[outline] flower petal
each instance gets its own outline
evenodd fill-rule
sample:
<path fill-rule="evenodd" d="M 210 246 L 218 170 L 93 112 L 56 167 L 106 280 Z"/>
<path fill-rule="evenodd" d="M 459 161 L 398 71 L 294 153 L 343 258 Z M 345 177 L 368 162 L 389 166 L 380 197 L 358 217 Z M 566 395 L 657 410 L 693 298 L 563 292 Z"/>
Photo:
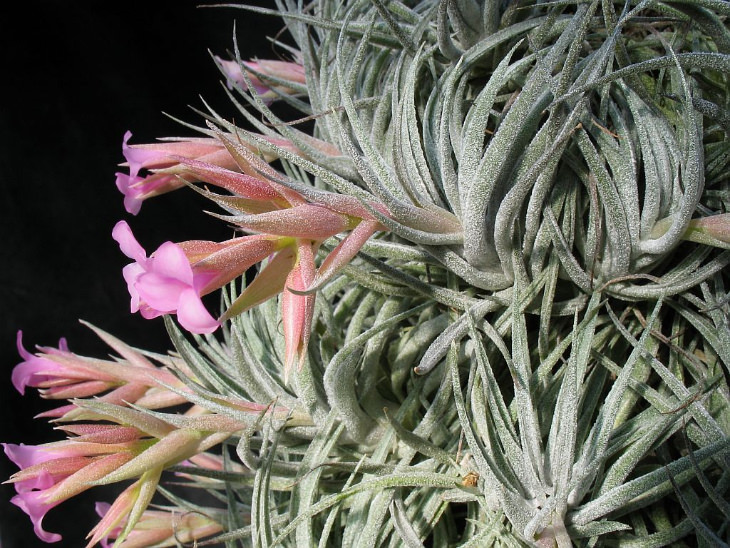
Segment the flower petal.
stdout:
<path fill-rule="evenodd" d="M 50 503 L 46 503 L 42 497 L 45 491 L 30 491 L 30 492 L 19 494 L 11 499 L 11 502 L 23 510 L 30 518 L 33 524 L 36 535 L 43 541 L 49 543 L 57 542 L 62 540 L 62 535 L 55 533 L 51 533 L 44 530 L 42 526 L 42 521 L 46 513 L 60 502 Z"/>
<path fill-rule="evenodd" d="M 124 136 L 122 150 L 123 154 L 129 165 L 130 171 L 130 177 L 136 177 L 139 171 L 147 164 L 157 162 L 160 158 L 164 158 L 168 155 L 162 154 L 156 150 L 148 150 L 128 145 L 128 142 L 132 135 L 131 131 L 127 131 Z"/>
<path fill-rule="evenodd" d="M 59 457 L 58 453 L 44 450 L 39 446 L 34 446 L 22 444 L 17 445 L 15 444 L 1 443 L 7 457 L 16 464 L 19 468 L 24 469 Z"/>
<path fill-rule="evenodd" d="M 126 221 L 119 221 L 112 230 L 112 238 L 119 243 L 121 251 L 128 257 L 142 264 L 147 260 L 146 252 L 137 241 L 132 232 L 131 229 Z"/>
<path fill-rule="evenodd" d="M 16 344 L 19 352 L 24 361 L 15 366 L 11 374 L 11 382 L 18 392 L 24 395 L 26 386 L 36 386 L 50 378 L 46 373 L 63 369 L 60 365 L 52 361 L 33 355 L 24 348 L 22 342 L 22 331 L 18 331 L 16 340 Z"/>
<path fill-rule="evenodd" d="M 131 263 L 123 268 L 122 273 L 127 285 L 128 291 L 131 297 L 130 304 L 130 311 L 134 313 L 140 309 L 140 297 L 135 285 L 139 277 L 147 271 L 138 263 Z"/>
<path fill-rule="evenodd" d="M 152 272 L 152 273 L 147 272 L 139 276 L 134 286 L 138 292 L 141 299 L 149 308 L 162 313 L 172 313 L 177 310 L 178 302 L 181 293 L 190 286 L 182 281 Z"/>
<path fill-rule="evenodd" d="M 177 314 L 178 319 L 180 323 L 184 328 L 193 333 L 202 334 L 211 333 L 219 327 L 219 323 L 211 316 L 203 304 L 200 298 L 193 288 L 188 288 L 180 293 Z"/>
<path fill-rule="evenodd" d="M 170 312 L 163 312 L 159 310 L 153 308 L 149 306 L 145 303 L 140 303 L 139 310 L 141 316 L 145 319 L 153 319 L 161 316 Z"/>
<path fill-rule="evenodd" d="M 141 177 L 133 176 L 118 172 L 116 174 L 116 186 L 120 192 L 124 195 L 124 205 L 127 212 L 133 215 L 137 215 L 141 208 L 142 202 L 141 193 L 134 185 L 143 180 Z"/>
<path fill-rule="evenodd" d="M 193 283 L 193 272 L 189 261 L 183 250 L 177 245 L 171 242 L 164 242 L 154 253 L 152 266 L 150 270 L 163 277 L 167 277 L 178 280 L 191 287 Z"/>

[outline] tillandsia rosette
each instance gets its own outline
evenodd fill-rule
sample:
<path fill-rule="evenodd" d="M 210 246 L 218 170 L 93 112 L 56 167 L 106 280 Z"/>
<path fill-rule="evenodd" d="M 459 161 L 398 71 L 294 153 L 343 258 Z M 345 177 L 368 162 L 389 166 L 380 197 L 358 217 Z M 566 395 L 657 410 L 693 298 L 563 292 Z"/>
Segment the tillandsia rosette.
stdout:
<path fill-rule="evenodd" d="M 23 469 L 10 479 L 19 491 L 15 502 L 31 516 L 42 541 L 59 540 L 42 528 L 42 516 L 54 506 L 93 485 L 132 481 L 113 504 L 98 506 L 102 519 L 91 532 L 89 545 L 164 546 L 192 542 L 238 546 L 723 546 L 730 542 L 730 329 L 727 266 L 730 261 L 730 4 L 721 0 L 550 2 L 451 0 L 277 1 L 274 9 L 232 4 L 250 17 L 280 17 L 287 32 L 272 39 L 280 59 L 247 59 L 234 38 L 232 57 L 214 56 L 235 113 L 205 104 L 200 123 L 182 123 L 194 136 L 141 144 L 124 135 L 124 166 L 116 181 L 129 213 L 139 214 L 145 199 L 178 189 L 195 191 L 215 202 L 211 215 L 237 230 L 230 241 L 167 242 L 149 254 L 122 220 L 112 234 L 132 263 L 124 269 L 133 311 L 149 319 L 163 316 L 175 350 L 166 356 L 144 353 L 93 327 L 119 355 L 112 361 L 76 356 L 64 345 L 30 354 L 18 343 L 24 360 L 14 371 L 15 385 L 40 387 L 42 396 L 70 401 L 50 414 L 70 438 L 36 447 L 5 445 L 7 454 Z M 159 484 L 164 473 L 207 496 L 205 505 Z M 221 311 L 213 312 L 200 297 L 221 291 Z"/>

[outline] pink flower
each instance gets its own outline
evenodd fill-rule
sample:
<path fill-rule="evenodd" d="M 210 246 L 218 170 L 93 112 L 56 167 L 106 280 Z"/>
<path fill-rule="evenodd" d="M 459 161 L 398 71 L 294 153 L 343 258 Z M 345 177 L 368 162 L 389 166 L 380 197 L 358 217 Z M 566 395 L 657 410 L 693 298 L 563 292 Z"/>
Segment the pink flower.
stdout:
<path fill-rule="evenodd" d="M 147 320 L 163 314 L 176 313 L 180 324 L 193 333 L 212 333 L 220 323 L 209 314 L 202 302 L 201 296 L 222 286 L 241 275 L 251 266 L 272 255 L 272 259 L 226 313 L 224 318 L 235 315 L 284 291 L 282 310 L 286 346 L 285 377 L 298 356 L 301 364 L 308 339 L 314 308 L 314 294 L 304 296 L 285 289 L 304 291 L 314 280 L 316 270 L 314 262 L 314 247 L 320 244 L 304 238 L 259 234 L 238 238 L 222 243 L 203 241 L 192 241 L 175 244 L 165 241 L 150 258 L 134 237 L 127 223 L 121 220 L 113 229 L 113 237 L 119 243 L 123 253 L 136 261 L 124 268 L 123 272 L 131 297 L 131 312 L 139 311 Z M 304 226 L 290 226 L 289 221 L 300 217 L 285 215 L 273 218 L 252 215 L 252 222 L 258 220 L 257 228 L 275 232 L 286 232 L 286 224 L 292 232 L 304 231 L 306 235 L 324 237 L 338 232 L 346 228 L 337 220 L 343 217 L 320 206 L 311 205 L 279 210 L 271 213 L 299 213 L 299 208 L 303 208 L 302 215 L 321 214 Z"/>
<path fill-rule="evenodd" d="M 388 218 L 391 213 L 380 203 L 364 205 L 356 198 L 322 190 L 295 189 L 279 181 L 283 176 L 252 152 L 251 148 L 214 129 L 218 139 L 238 165 L 240 171 L 228 169 L 201 159 L 175 157 L 180 169 L 195 179 L 224 189 L 230 194 L 218 194 L 205 190 L 199 191 L 233 214 L 221 218 L 234 224 L 251 235 L 220 243 L 197 241 L 174 244 L 166 241 L 150 258 L 135 239 L 126 223 L 119 222 L 112 233 L 124 253 L 136 261 L 123 269 L 132 300 L 131 309 L 150 319 L 163 314 L 177 313 L 181 326 L 195 333 L 212 333 L 220 323 L 283 292 L 282 313 L 285 341 L 284 374 L 286 378 L 294 362 L 303 363 L 314 314 L 314 291 L 342 269 L 376 231 L 386 229 L 372 214 L 371 207 Z M 267 257 L 271 258 L 255 278 L 217 321 L 213 319 L 202 304 L 201 297 L 241 275 L 251 266 Z M 287 63 L 262 61 L 250 70 L 270 71 L 272 76 L 282 77 L 289 71 L 290 81 L 303 82 L 303 71 Z M 350 232 L 324 261 L 318 271 L 315 263 L 315 252 L 326 239 L 346 231 Z M 286 140 L 263 138 L 272 143 L 298 153 Z M 318 148 L 326 153 L 338 153 L 319 144 Z M 139 158 L 139 162 L 153 161 L 146 158 Z M 232 71 L 233 65 L 223 65 Z"/>
<path fill-rule="evenodd" d="M 11 378 L 16 389 L 23 395 L 27 386 L 38 388 L 41 396 L 46 399 L 66 399 L 96 396 L 102 401 L 119 404 L 136 403 L 148 408 L 155 408 L 178 405 L 187 401 L 179 395 L 160 387 L 160 383 L 170 384 L 184 390 L 184 385 L 171 373 L 154 365 L 137 351 L 102 330 L 91 328 L 125 359 L 103 360 L 77 355 L 69 351 L 64 338 L 59 344 L 59 349 L 40 347 L 37 354 L 32 354 L 23 347 L 21 330 L 17 336 L 17 347 L 23 361 L 14 367 Z M 60 417 L 77 408 L 73 403 L 40 414 L 45 417 Z"/>
<path fill-rule="evenodd" d="M 177 313 L 180 323 L 187 329 L 196 333 L 210 333 L 218 327 L 218 323 L 206 310 L 200 298 L 200 292 L 211 276 L 195 276 L 189 262 L 181 248 L 171 242 L 164 242 L 152 257 L 148 258 L 144 250 L 134 237 L 127 223 L 121 220 L 113 229 L 112 236 L 118 242 L 123 253 L 136 261 L 124 267 L 123 272 L 131 297 L 131 312 L 139 311 L 147 320 L 164 314 Z"/>
<path fill-rule="evenodd" d="M 216 61 L 227 78 L 229 90 L 236 86 L 244 90 L 248 89 L 243 73 L 242 66 L 246 68 L 247 75 L 255 91 L 265 102 L 269 103 L 279 98 L 281 94 L 292 94 L 296 91 L 286 83 L 303 85 L 306 81 L 303 65 L 297 63 L 273 60 L 243 61 L 241 65 L 236 60 L 228 61 L 215 56 Z"/>
<path fill-rule="evenodd" d="M 139 211 L 143 200 L 183 187 L 188 179 L 184 171 L 175 169 L 179 164 L 179 158 L 200 159 L 212 164 L 236 170 L 236 163 L 218 139 L 203 138 L 173 141 L 165 141 L 151 144 L 129 145 L 128 142 L 133 134 L 128 130 L 124 136 L 122 149 L 129 168 L 129 174 L 116 173 L 116 186 L 125 196 L 124 201 L 125 207 L 128 212 L 136 215 Z M 138 175 L 142 169 L 157 170 L 145 176 Z"/>
<path fill-rule="evenodd" d="M 65 440 L 36 446 L 2 444 L 6 454 L 20 469 L 7 481 L 14 484 L 17 494 L 11 501 L 29 515 L 39 538 L 47 542 L 58 542 L 62 536 L 43 530 L 42 521 L 47 512 L 62 502 L 95 485 L 104 485 L 136 478 L 136 483 L 124 492 L 116 506 L 116 513 L 92 532 L 104 536 L 123 519 L 131 519 L 127 528 L 131 529 L 150 501 L 164 469 L 202 453 L 225 440 L 234 432 L 243 429 L 245 425 L 225 416 L 209 414 L 187 415 L 188 428 L 176 428 L 144 412 L 93 400 L 80 403 L 81 408 L 95 419 L 117 423 L 70 424 L 59 428 L 73 436 Z M 124 514 L 131 511 L 132 519 Z"/>
<path fill-rule="evenodd" d="M 42 521 L 47 512 L 62 502 L 95 485 L 104 485 L 132 479 L 139 480 L 121 496 L 114 519 L 107 520 L 91 533 L 105 535 L 122 519 L 126 519 L 124 512 L 133 506 L 138 517 L 152 498 L 162 472 L 166 468 L 202 453 L 230 437 L 231 433 L 243 429 L 244 425 L 224 416 L 206 414 L 200 417 L 189 417 L 190 428 L 176 429 L 166 423 L 143 412 L 96 402 L 85 402 L 83 407 L 97 419 L 118 422 L 122 424 L 72 424 L 60 428 L 73 436 L 65 440 L 37 446 L 2 444 L 6 454 L 20 469 L 7 481 L 14 484 L 17 494 L 11 501 L 29 515 L 39 538 L 47 542 L 58 542 L 62 536 L 43 530 Z"/>
<path fill-rule="evenodd" d="M 24 348 L 22 342 L 22 331 L 18 331 L 16 341 L 18 351 L 24 361 L 17 365 L 13 370 L 11 377 L 12 384 L 20 393 L 24 395 L 26 386 L 38 387 L 60 376 L 67 376 L 71 374 L 64 366 L 45 357 L 33 355 Z M 46 355 L 52 355 L 55 353 L 68 353 L 68 347 L 65 339 L 62 338 L 59 342 L 59 349 L 48 348 L 44 349 Z"/>
<path fill-rule="evenodd" d="M 198 160 L 184 160 L 180 162 L 203 181 L 227 190 L 233 196 L 208 193 L 208 197 L 230 211 L 242 213 L 223 217 L 247 232 L 258 233 L 246 238 L 261 237 L 277 238 L 276 254 L 223 315 L 221 321 L 226 320 L 283 292 L 282 301 L 282 316 L 285 339 L 284 376 L 287 377 L 294 363 L 303 363 L 313 317 L 315 296 L 312 291 L 330 279 L 352 260 L 362 246 L 375 232 L 384 228 L 358 199 L 331 192 L 319 191 L 307 196 L 298 191 L 276 182 L 278 175 L 266 164 L 248 154 L 225 136 L 219 135 L 237 159 L 240 155 L 260 173 L 259 177 L 230 171 Z M 329 255 L 317 271 L 314 260 L 315 251 L 323 241 L 344 231 L 351 231 Z M 385 215 L 390 214 L 380 203 L 371 205 Z"/>
<path fill-rule="evenodd" d="M 10 501 L 21 509 L 31 518 L 37 537 L 46 542 L 59 542 L 62 536 L 43 530 L 42 522 L 47 512 L 65 500 L 89 488 L 89 483 L 97 480 L 111 472 L 132 459 L 133 455 L 128 449 L 139 439 L 139 432 L 135 431 L 131 436 L 129 429 L 118 427 L 123 429 L 113 434 L 109 444 L 93 441 L 93 436 L 85 441 L 68 440 L 37 446 L 1 444 L 6 454 L 21 470 L 12 476 L 9 481 L 15 484 L 17 495 Z"/>
<path fill-rule="evenodd" d="M 136 261 L 125 267 L 123 272 L 131 297 L 131 312 L 139 311 L 147 320 L 163 314 L 176 313 L 180 324 L 193 333 L 212 333 L 220 323 L 209 314 L 202 302 L 201 296 L 221 287 L 242 274 L 251 266 L 268 256 L 280 247 L 280 238 L 262 235 L 238 238 L 222 243 L 203 241 L 194 241 L 177 244 L 165 242 L 149 257 L 134 237 L 127 223 L 121 220 L 114 228 L 112 236 L 120 245 L 122 252 Z"/>
<path fill-rule="evenodd" d="M 183 140 L 165 140 L 156 143 L 128 145 L 132 133 L 127 131 L 124 136 L 122 149 L 126 161 L 123 165 L 129 166 L 129 173 L 116 172 L 116 186 L 123 195 L 126 210 L 135 215 L 140 211 L 142 202 L 149 198 L 184 187 L 186 183 L 206 181 L 197 170 L 191 168 L 197 166 L 205 166 L 209 169 L 226 170 L 236 175 L 240 175 L 239 171 L 250 171 L 245 178 L 252 179 L 255 171 L 249 170 L 240 158 L 234 159 L 222 141 L 212 138 L 190 138 Z M 307 137 L 309 144 L 326 154 L 339 155 L 339 151 L 330 144 L 312 137 Z M 300 153 L 289 140 L 259 135 L 262 139 L 296 153 Z M 266 163 L 275 160 L 277 156 L 265 152 L 263 156 Z M 253 152 L 260 152 L 257 147 L 247 145 Z M 266 184 L 262 182 L 258 186 Z"/>

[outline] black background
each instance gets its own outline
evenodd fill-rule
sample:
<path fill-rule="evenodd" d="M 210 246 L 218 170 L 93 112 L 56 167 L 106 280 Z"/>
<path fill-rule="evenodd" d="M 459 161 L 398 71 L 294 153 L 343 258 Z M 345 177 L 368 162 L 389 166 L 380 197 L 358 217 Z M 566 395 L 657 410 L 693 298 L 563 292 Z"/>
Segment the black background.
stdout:
<path fill-rule="evenodd" d="M 23 329 L 26 348 L 57 345 L 59 337 L 66 337 L 71 350 L 83 355 L 105 357 L 109 350 L 77 321 L 82 318 L 138 347 L 164 352 L 170 347 L 161 320 L 147 321 L 129 313 L 129 298 L 120 271 L 127 262 L 109 232 L 118 220 L 127 219 L 144 248 L 151 252 L 165 240 L 224 239 L 231 235 L 224 225 L 201 212 L 208 205 L 192 192 L 180 191 L 147 201 L 136 218 L 124 212 L 121 195 L 114 184 L 124 131 L 134 132 L 132 143 L 152 142 L 157 137 L 194 135 L 162 113 L 198 124 L 202 119 L 189 107 L 204 108 L 200 95 L 221 114 L 235 120 L 236 111 L 226 97 L 210 52 L 222 56 L 233 50 L 234 21 L 242 57 L 276 58 L 277 53 L 267 39 L 282 29 L 282 20 L 228 7 L 200 8 L 201 3 L 184 0 L 105 2 L 59 0 L 38 2 L 8 2 L 0 10 L 0 270 L 0 442 L 38 444 L 63 438 L 44 420 L 31 417 L 55 405 L 40 399 L 32 388 L 22 398 L 10 384 L 10 371 L 20 360 L 14 344 L 17 330 Z M 43 522 L 47 531 L 62 533 L 64 540 L 54 546 L 80 547 L 97 518 L 92 510 L 94 500 L 111 501 L 116 491 L 90 490 L 50 511 Z M 44 546 L 34 535 L 29 518 L 9 502 L 15 489 L 0 484 L 0 547 L 17 548 Z M 0 452 L 0 482 L 18 469 Z M 261 0 L 250 4 L 272 7 L 274 3 Z"/>

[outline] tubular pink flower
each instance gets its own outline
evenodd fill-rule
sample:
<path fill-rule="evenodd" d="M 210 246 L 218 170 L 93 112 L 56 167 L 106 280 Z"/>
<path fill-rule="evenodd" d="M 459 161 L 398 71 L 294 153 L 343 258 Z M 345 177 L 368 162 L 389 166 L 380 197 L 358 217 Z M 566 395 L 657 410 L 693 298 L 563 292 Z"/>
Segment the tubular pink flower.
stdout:
<path fill-rule="evenodd" d="M 17 341 L 18 351 L 24 360 L 13 369 L 12 380 L 19 392 L 24 393 L 26 386 L 37 388 L 44 399 L 66 399 L 96 396 L 102 401 L 118 404 L 134 403 L 149 408 L 159 408 L 187 402 L 181 395 L 160 387 L 160 383 L 169 384 L 185 390 L 178 379 L 167 370 L 156 366 L 135 350 L 108 334 L 94 328 L 98 335 L 120 354 L 122 359 L 104 360 L 80 356 L 69 351 L 66 342 L 62 338 L 58 349 L 41 347 L 35 356 L 22 346 L 22 332 L 18 332 Z M 38 416 L 59 418 L 76 409 L 75 404 L 70 404 L 43 413 Z"/>
<path fill-rule="evenodd" d="M 206 310 L 200 298 L 200 289 L 210 280 L 210 275 L 204 274 L 196 277 L 182 249 L 171 242 L 164 242 L 153 256 L 148 258 L 144 250 L 134 237 L 127 223 L 121 220 L 113 229 L 112 236 L 119 244 L 123 253 L 136 262 L 126 266 L 122 271 L 131 296 L 131 312 L 139 311 L 146 320 L 164 314 L 177 313 L 179 322 L 187 329 L 195 333 L 211 333 L 220 325 Z"/>
<path fill-rule="evenodd" d="M 224 187 L 233 192 L 241 191 L 244 186 L 249 186 L 256 193 L 256 187 L 271 195 L 267 199 L 280 197 L 271 184 L 258 178 L 255 170 L 235 159 L 222 141 L 212 138 L 191 138 L 183 140 L 167 140 L 155 143 L 128 145 L 131 134 L 128 130 L 124 136 L 122 149 L 126 161 L 123 165 L 129 166 L 129 173 L 116 172 L 116 186 L 124 196 L 125 209 L 135 215 L 140 211 L 143 200 L 181 188 L 188 182 L 210 182 Z M 339 151 L 329 143 L 309 137 L 310 145 L 329 155 L 340 155 Z M 300 153 L 289 140 L 258 135 L 263 139 L 295 153 Z M 244 185 L 234 177 L 244 171 L 249 180 L 244 177 Z M 273 161 L 277 156 L 264 153 L 265 162 Z M 253 151 L 259 150 L 252 145 L 244 145 Z M 214 172 L 213 181 L 209 180 L 211 170 Z M 227 182 L 234 186 L 235 190 L 227 187 Z"/>
<path fill-rule="evenodd" d="M 131 176 L 135 176 L 143 169 L 155 169 L 168 168 L 178 164 L 174 157 L 194 158 L 204 158 L 226 150 L 216 138 L 202 138 L 173 141 L 163 141 L 156 143 L 129 145 L 128 142 L 132 135 L 131 131 L 127 131 L 124 136 L 123 143 L 123 154 L 129 166 Z M 233 161 L 229 154 L 219 157 L 229 165 L 233 166 Z"/>
<path fill-rule="evenodd" d="M 22 470 L 31 469 L 47 462 L 66 458 L 70 455 L 64 450 L 52 450 L 42 446 L 30 446 L 23 444 L 18 445 L 2 443 L 3 448 L 6 456 Z M 40 471 L 35 475 L 31 475 L 15 482 L 16 491 L 21 492 L 26 492 L 35 489 L 45 489 L 53 485 L 55 482 L 50 472 L 46 469 Z"/>
<path fill-rule="evenodd" d="M 175 312 L 182 326 L 194 333 L 210 333 L 220 325 L 206 310 L 201 300 L 201 296 L 219 288 L 242 274 L 251 266 L 264 259 L 281 247 L 283 239 L 267 235 L 258 235 L 236 238 L 222 243 L 203 241 L 193 241 L 176 244 L 169 242 L 163 243 L 152 256 L 148 257 L 133 235 L 127 223 L 121 220 L 114 228 L 112 236 L 118 242 L 123 253 L 136 261 L 124 268 L 123 272 L 131 297 L 131 312 L 138 311 L 147 319 Z"/>
<path fill-rule="evenodd" d="M 17 495 L 10 500 L 29 516 L 33 524 L 34 530 L 38 538 L 48 543 L 57 542 L 63 539 L 61 535 L 44 531 L 42 521 L 46 513 L 62 501 L 48 502 L 43 500 L 43 496 L 59 481 L 67 477 L 82 467 L 86 461 L 82 459 L 77 465 L 67 462 L 67 470 L 55 466 L 55 475 L 50 471 L 40 468 L 44 463 L 68 460 L 64 455 L 63 451 L 43 451 L 41 446 L 34 446 L 7 444 L 1 444 L 8 458 L 23 470 L 37 468 L 38 472 L 24 479 L 14 481 Z"/>
<path fill-rule="evenodd" d="M 306 78 L 304 68 L 301 63 L 275 60 L 259 60 L 257 61 L 244 61 L 243 64 L 249 70 L 261 73 L 264 75 L 295 83 L 306 84 Z"/>
<path fill-rule="evenodd" d="M 119 424 L 69 424 L 61 428 L 73 436 L 65 440 L 37 446 L 2 444 L 7 456 L 21 468 L 6 482 L 14 484 L 17 494 L 12 501 L 29 515 L 39 539 L 49 542 L 60 541 L 62 536 L 43 530 L 42 521 L 47 512 L 62 502 L 96 485 L 104 485 L 132 479 L 137 481 L 121 495 L 111 515 L 92 531 L 95 541 L 107 534 L 122 521 L 126 521 L 122 537 L 132 529 L 151 501 L 163 470 L 167 467 L 194 457 L 225 440 L 234 432 L 243 429 L 244 425 L 225 416 L 208 414 L 189 415 L 189 427 L 177 429 L 141 411 L 95 402 L 79 404 L 96 419 L 105 419 Z"/>
<path fill-rule="evenodd" d="M 183 187 L 188 178 L 183 170 L 177 169 L 179 162 L 176 158 L 200 159 L 212 164 L 236 170 L 236 163 L 220 141 L 210 138 L 204 138 L 162 142 L 149 144 L 129 145 L 128 142 L 133 134 L 128 130 L 124 136 L 122 149 L 130 174 L 116 173 L 116 186 L 124 196 L 125 207 L 128 212 L 136 215 L 139 211 L 143 200 Z M 146 176 L 138 175 L 142 169 L 151 170 L 165 170 L 154 172 Z"/>
<path fill-rule="evenodd" d="M 228 89 L 232 89 L 237 86 L 244 90 L 249 89 L 243 77 L 243 72 L 238 62 L 234 60 L 225 60 L 217 56 L 213 56 L 226 77 Z M 252 73 L 249 77 L 257 94 L 265 97 L 266 93 L 271 90 L 257 78 Z"/>
<path fill-rule="evenodd" d="M 217 131 L 216 136 L 238 166 L 235 170 L 207 162 L 204 158 L 170 156 L 180 169 L 194 179 L 214 185 L 228 191 L 230 195 L 216 194 L 207 190 L 199 190 L 223 207 L 242 214 L 219 217 L 235 224 L 251 235 L 221 243 L 197 241 L 174 244 L 166 241 L 149 258 L 124 222 L 119 222 L 112 233 L 124 253 L 135 261 L 124 268 L 123 272 L 131 297 L 131 310 L 140 312 L 143 317 L 151 318 L 176 312 L 181 325 L 192 332 L 209 333 L 224 321 L 284 291 L 282 302 L 286 352 L 284 373 L 286 377 L 297 357 L 300 367 L 304 358 L 313 316 L 314 296 L 311 292 L 328 280 L 350 261 L 374 232 L 385 229 L 372 212 L 377 211 L 379 217 L 390 217 L 390 212 L 380 203 L 365 205 L 357 199 L 331 192 L 294 189 L 278 181 L 280 174 L 251 152 L 250 148 Z M 217 322 L 205 309 L 200 298 L 244 273 L 246 269 L 267 257 L 272 259 Z M 262 63 L 243 65 L 262 74 L 267 70 L 274 79 L 303 83 L 303 72 L 286 63 Z M 313 252 L 324 240 L 346 231 L 351 231 L 325 260 L 317 272 Z M 269 138 L 272 144 L 298 154 L 296 149 L 288 140 Z M 134 158 L 141 165 L 155 161 L 153 157 Z M 326 153 L 337 154 L 336 149 L 319 147 Z M 234 66 L 221 61 L 228 72 L 234 71 Z"/>
<path fill-rule="evenodd" d="M 63 366 L 46 358 L 34 355 L 29 352 L 23 347 L 22 340 L 22 331 L 18 331 L 16 341 L 18 351 L 24 361 L 15 366 L 11 375 L 11 380 L 14 387 L 24 396 L 26 386 L 37 387 L 50 380 L 57 377 L 59 372 L 63 372 L 65 370 Z M 59 349 L 45 349 L 48 354 L 55 352 L 68 352 L 68 347 L 64 338 L 59 341 Z"/>
<path fill-rule="evenodd" d="M 103 444 L 91 442 L 76 442 L 72 440 L 37 446 L 2 444 L 6 454 L 21 470 L 12 476 L 8 481 L 14 483 L 17 495 L 10 501 L 22 509 L 31 519 L 37 536 L 45 542 L 57 542 L 63 539 L 60 535 L 43 530 L 42 522 L 47 512 L 65 500 L 85 490 L 90 486 L 89 482 L 97 480 L 132 459 L 132 453 L 124 448 L 131 448 L 137 439 L 124 443 Z"/>
<path fill-rule="evenodd" d="M 103 393 L 118 387 L 120 383 L 132 381 L 134 376 L 128 374 L 131 370 L 116 362 L 105 362 L 77 356 L 68 350 L 65 340 L 61 339 L 58 349 L 41 347 L 38 355 L 31 354 L 22 346 L 22 331 L 18 331 L 17 344 L 19 353 L 24 360 L 14 368 L 11 377 L 14 386 L 23 395 L 27 386 L 38 388 L 41 396 L 45 399 L 62 399 L 86 397 Z M 144 394 L 153 381 L 151 377 L 141 376 L 142 380 L 146 380 L 146 384 L 135 383 L 135 386 L 124 390 L 121 396 L 131 403 Z M 42 417 L 59 417 L 76 407 L 72 404 L 42 413 Z M 163 374 L 167 379 L 172 377 L 168 374 Z M 107 400 L 108 395 L 102 397 Z"/>
<path fill-rule="evenodd" d="M 223 218 L 254 234 L 240 239 L 256 238 L 275 239 L 278 243 L 267 251 L 278 251 L 219 320 L 224 321 L 284 291 L 282 299 L 282 314 L 286 344 L 285 377 L 297 359 L 301 365 L 305 352 L 312 321 L 314 296 L 297 294 L 312 291 L 328 280 L 352 260 L 362 246 L 375 232 L 384 228 L 359 200 L 334 193 L 319 192 L 306 196 L 295 190 L 257 176 L 239 173 L 209 165 L 201 161 L 180 159 L 182 163 L 200 179 L 230 191 L 235 196 L 223 196 L 210 193 L 210 197 L 230 209 L 237 209 L 244 213 Z M 328 238 L 347 230 L 351 231 L 324 261 L 317 272 L 312 251 Z M 179 243 L 194 266 L 193 271 L 202 270 L 203 262 L 195 263 L 196 250 Z M 125 276 L 129 280 L 137 280 L 146 267 L 132 264 Z M 204 255 L 217 251 L 211 242 L 195 244 L 200 246 L 199 252 Z M 220 279 L 211 279 L 206 286 L 206 292 L 222 285 Z M 229 260 L 220 255 L 215 270 L 222 271 Z M 389 217 L 389 211 L 375 203 L 372 208 Z M 126 254 L 144 257 L 144 253 L 135 248 Z M 236 157 L 236 145 L 221 137 L 233 149 L 232 155 Z M 274 178 L 273 174 L 264 171 L 263 176 Z M 231 273 L 241 274 L 240 270 L 233 269 Z M 269 255 L 260 253 L 259 260 Z"/>
<path fill-rule="evenodd" d="M 184 186 L 183 182 L 175 176 L 160 173 L 151 175 L 147 177 L 131 176 L 117 171 L 115 183 L 118 189 L 124 196 L 124 203 L 125 209 L 129 214 L 137 215 L 141 209 L 142 202 L 147 198 L 170 191 L 175 190 Z"/>
<path fill-rule="evenodd" d="M 17 495 L 12 498 L 10 502 L 18 507 L 30 517 L 36 536 L 41 540 L 47 543 L 54 543 L 62 540 L 62 535 L 46 531 L 43 527 L 42 522 L 46 513 L 54 507 L 61 503 L 61 500 L 51 504 L 44 504 L 41 498 L 43 491 L 34 491 L 24 495 Z"/>

